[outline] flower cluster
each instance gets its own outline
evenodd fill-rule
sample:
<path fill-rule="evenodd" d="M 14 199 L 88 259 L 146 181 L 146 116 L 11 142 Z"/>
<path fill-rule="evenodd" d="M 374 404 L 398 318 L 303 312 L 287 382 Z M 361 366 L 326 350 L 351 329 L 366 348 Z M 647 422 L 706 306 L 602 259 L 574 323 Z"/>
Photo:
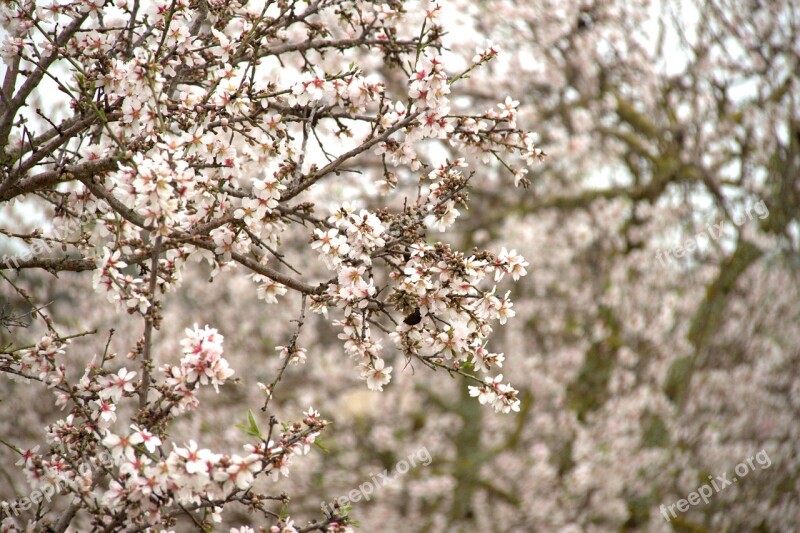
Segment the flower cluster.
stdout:
<path fill-rule="evenodd" d="M 311 245 L 312 249 L 317 249 L 329 269 L 336 269 L 345 262 L 371 264 L 372 254 L 386 243 L 385 227 L 376 214 L 362 208 L 357 214 L 352 204 L 344 203 L 341 207 L 334 211 L 327 221 L 331 227 L 327 232 L 316 228 L 315 233 L 316 238 Z"/>
<path fill-rule="evenodd" d="M 126 432 L 116 432 L 112 427 L 117 420 L 116 407 L 125 398 L 135 393 L 135 373 L 122 368 L 115 373 L 105 372 L 93 362 L 77 386 L 68 386 L 56 358 L 63 355 L 64 342 L 48 335 L 35 347 L 21 352 L 13 359 L 5 359 L 2 364 L 14 376 L 39 379 L 55 389 L 58 404 L 64 406 L 71 401 L 75 409 L 66 417 L 49 426 L 47 432 L 50 454 L 40 453 L 38 447 L 25 451 L 17 465 L 24 468 L 29 482 L 34 489 L 57 486 L 84 498 L 93 493 L 101 507 L 95 507 L 97 518 L 108 527 L 113 526 L 114 516 L 121 512 L 129 523 L 150 527 L 160 524 L 166 519 L 168 509 L 178 506 L 208 507 L 212 513 L 217 513 L 225 502 L 251 488 L 257 476 L 266 475 L 276 479 L 288 475 L 293 455 L 306 455 L 326 423 L 315 410 L 309 408 L 301 422 L 286 426 L 280 436 L 244 446 L 244 455 L 216 453 L 200 447 L 193 440 L 184 445 L 172 444 L 172 450 L 166 456 L 162 451 L 165 436 L 139 424 L 131 424 Z M 184 354 L 178 367 L 165 366 L 166 378 L 164 384 L 154 386 L 163 394 L 155 409 L 170 418 L 183 409 L 170 409 L 168 405 L 176 399 L 179 406 L 196 405 L 195 386 L 209 384 L 217 388 L 234 373 L 222 356 L 222 337 L 214 328 L 193 326 L 181 342 Z M 99 490 L 95 481 L 102 476 L 111 477 L 106 491 Z M 88 463 L 78 450 L 91 451 Z"/>
<path fill-rule="evenodd" d="M 338 105 L 346 109 L 357 110 L 365 108 L 368 103 L 374 100 L 382 94 L 384 90 L 382 83 L 369 80 L 354 73 L 344 78 L 328 76 L 318 67 L 314 67 L 309 71 L 304 73 L 299 81 L 292 86 L 289 102 L 294 105 L 300 105 L 305 106 L 311 103 L 323 105 Z"/>
<path fill-rule="evenodd" d="M 156 459 L 155 452 L 162 444 L 161 439 L 132 425 L 133 432 L 123 437 L 108 432 L 102 442 L 110 451 L 118 467 L 119 476 L 112 481 L 103 498 L 103 503 L 113 510 L 125 509 L 127 513 L 137 516 L 146 524 L 155 525 L 161 521 L 164 508 L 175 505 L 191 506 L 210 505 L 212 512 L 218 512 L 217 506 L 233 495 L 251 488 L 257 476 L 264 474 L 276 479 L 281 475 L 287 476 L 293 455 L 306 455 L 325 423 L 314 410 L 310 408 L 302 423 L 294 424 L 275 441 L 270 440 L 244 446 L 244 455 L 215 453 L 208 449 L 199 447 L 194 440 L 183 446 L 172 444 L 173 448 L 164 459 Z"/>
<path fill-rule="evenodd" d="M 508 385 L 501 382 L 504 377 L 500 374 L 493 378 L 489 377 L 485 378 L 485 384 L 480 386 L 469 386 L 469 394 L 474 397 L 478 397 L 480 404 L 491 404 L 496 411 L 506 413 L 510 411 L 519 411 L 519 401 L 517 397 L 518 392 Z"/>
<path fill-rule="evenodd" d="M 12 358 L 4 355 L 0 362 L 11 371 L 8 376 L 16 381 L 29 382 L 28 376 L 31 376 L 52 388 L 64 382 L 65 378 L 65 369 L 62 363 L 55 361 L 59 357 L 65 355 L 64 349 L 67 343 L 52 335 L 46 335 L 34 347 L 21 350 Z"/>
<path fill-rule="evenodd" d="M 224 337 L 215 330 L 206 326 L 200 330 L 196 325 L 191 329 L 186 329 L 186 336 L 181 342 L 184 354 L 179 365 L 163 365 L 161 369 L 165 376 L 165 382 L 168 388 L 164 395 L 173 402 L 173 410 L 176 414 L 186 409 L 195 409 L 198 404 L 195 388 L 200 385 L 212 385 L 218 393 L 218 387 L 234 374 L 234 370 L 230 368 L 227 360 L 222 357 L 222 344 Z"/>
<path fill-rule="evenodd" d="M 483 290 L 478 287 L 492 272 L 497 282 L 508 273 L 515 272 L 515 276 L 524 275 L 524 267 L 528 264 L 515 253 L 505 252 L 495 257 L 487 253 L 480 256 L 465 256 L 443 245 L 433 246 L 420 244 L 413 247 L 411 256 L 400 271 L 392 273 L 397 282 L 390 297 L 397 307 L 408 312 L 412 310 L 419 318 L 413 321 L 407 320 L 398 326 L 392 336 L 394 341 L 407 355 L 416 357 L 435 368 L 447 362 L 447 368 L 462 369 L 467 364 L 478 371 L 487 371 L 494 366 L 502 366 L 504 355 L 489 352 L 486 348 L 487 338 L 492 330 L 491 321 L 498 320 L 501 324 L 514 315 L 508 293 L 502 298 L 495 296 L 496 286 Z M 506 411 L 517 408 L 516 390 L 504 384 L 503 394 L 498 394 L 495 409 Z"/>

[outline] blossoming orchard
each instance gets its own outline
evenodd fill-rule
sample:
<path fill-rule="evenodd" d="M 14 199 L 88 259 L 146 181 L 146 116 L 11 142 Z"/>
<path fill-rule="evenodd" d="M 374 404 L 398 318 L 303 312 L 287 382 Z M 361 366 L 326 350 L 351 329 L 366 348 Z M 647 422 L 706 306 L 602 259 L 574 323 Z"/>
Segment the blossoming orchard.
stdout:
<path fill-rule="evenodd" d="M 475 531 L 795 531 L 800 525 L 800 117 L 800 8 L 791 0 L 578 0 L 494 1 L 308 0 L 3 0 L 0 7 L 0 374 L 0 531 L 228 531 L 232 532 Z M 736 482 L 693 504 L 691 492 L 725 474 Z M 750 458 L 747 479 L 731 478 Z"/>

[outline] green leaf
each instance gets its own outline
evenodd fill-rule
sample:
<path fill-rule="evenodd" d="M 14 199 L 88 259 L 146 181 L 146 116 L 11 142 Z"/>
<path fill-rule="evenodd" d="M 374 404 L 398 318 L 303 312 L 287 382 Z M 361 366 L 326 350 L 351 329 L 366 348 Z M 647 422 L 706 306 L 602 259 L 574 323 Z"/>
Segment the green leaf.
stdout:
<path fill-rule="evenodd" d="M 314 445 L 320 449 L 323 452 L 327 454 L 330 452 L 328 448 L 319 440 L 321 439 L 316 439 L 314 443 Z"/>
<path fill-rule="evenodd" d="M 235 424 L 236 428 L 241 430 L 245 433 L 251 436 L 263 439 L 263 435 L 257 425 L 255 418 L 251 409 L 248 409 L 247 416 L 249 425 L 239 424 Z"/>

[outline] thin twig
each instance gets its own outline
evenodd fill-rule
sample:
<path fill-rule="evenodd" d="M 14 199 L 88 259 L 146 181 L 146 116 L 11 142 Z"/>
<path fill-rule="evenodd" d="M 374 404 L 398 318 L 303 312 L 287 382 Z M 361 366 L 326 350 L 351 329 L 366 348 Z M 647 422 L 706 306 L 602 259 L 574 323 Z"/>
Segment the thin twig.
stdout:
<path fill-rule="evenodd" d="M 158 257 L 161 246 L 161 235 L 156 238 L 154 245 L 151 262 L 150 282 L 149 286 L 150 306 L 146 313 L 145 319 L 144 340 L 142 366 L 142 377 L 139 392 L 139 406 L 140 410 L 145 410 L 147 403 L 147 398 L 150 382 L 150 372 L 152 364 L 152 332 L 157 313 L 155 292 L 157 283 Z"/>
<path fill-rule="evenodd" d="M 296 348 L 296 343 L 305 319 L 306 301 L 307 295 L 302 293 L 301 300 L 301 306 L 300 315 L 297 321 L 297 327 L 287 346 L 287 356 L 278 374 L 271 384 L 267 387 L 267 396 L 261 410 L 266 411 L 268 407 L 269 403 L 273 396 L 274 391 L 276 387 L 281 380 L 286 369 L 292 358 L 292 355 Z"/>

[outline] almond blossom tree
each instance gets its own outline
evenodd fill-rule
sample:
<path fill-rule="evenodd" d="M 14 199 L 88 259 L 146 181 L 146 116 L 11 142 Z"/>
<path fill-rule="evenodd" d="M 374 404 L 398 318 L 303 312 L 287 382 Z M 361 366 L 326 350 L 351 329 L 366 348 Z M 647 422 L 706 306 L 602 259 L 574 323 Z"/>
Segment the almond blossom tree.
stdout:
<path fill-rule="evenodd" d="M 575 0 L 531 2 L 453 0 L 439 5 L 413 2 L 119 3 L 44 6 L 9 4 L 6 56 L 19 81 L 3 89 L 3 106 L 25 88 L 10 121 L 2 190 L 3 269 L 0 338 L 3 402 L 0 498 L 29 498 L 29 509 L 7 512 L 4 529 L 200 530 L 336 531 L 359 526 L 366 531 L 793 531 L 800 522 L 798 420 L 797 252 L 798 100 L 798 14 L 793 2 Z M 675 517 L 662 510 L 761 450 L 772 461 Z M 399 474 L 398 462 L 424 447 L 431 464 Z M 30 498 L 49 480 L 60 483 L 62 496 Z M 377 489 L 365 499 L 350 494 L 369 481 Z M 83 22 L 55 48 L 60 34 L 83 15 Z M 40 400 L 48 386 L 55 402 Z"/>
<path fill-rule="evenodd" d="M 76 524 L 104 531 L 210 527 L 231 506 L 239 505 L 260 516 L 260 525 L 273 531 L 349 531 L 347 509 L 337 509 L 302 527 L 287 514 L 288 494 L 254 488 L 255 477 L 288 475 L 293 454 L 306 454 L 328 424 L 313 407 L 295 422 L 280 422 L 268 406 L 289 364 L 306 359 L 298 340 L 308 314 L 321 314 L 337 329 L 350 363 L 369 389 L 381 391 L 402 368 L 439 370 L 477 382 L 470 392 L 499 412 L 519 411 L 518 392 L 494 371 L 502 359 L 486 347 L 495 325 L 515 316 L 504 278 L 520 279 L 529 264 L 513 250 L 460 250 L 428 236 L 429 231 L 446 232 L 469 202 L 469 188 L 484 186 L 485 170 L 440 152 L 444 148 L 467 154 L 500 154 L 515 166 L 544 156 L 516 122 L 516 109 L 506 104 L 467 114 L 450 109 L 459 84 L 498 55 L 490 46 L 458 69 L 448 68 L 443 55 L 438 3 L 410 11 L 400 2 L 283 1 L 279 2 L 97 1 L 11 2 L 2 5 L 4 75 L 0 108 L 1 202 L 12 213 L 45 213 L 49 223 L 46 231 L 27 223 L 2 233 L 27 247 L 3 259 L 4 293 L 24 302 L 43 331 L 40 339 L 27 345 L 13 338 L 0 354 L 0 370 L 14 380 L 40 382 L 67 415 L 42 429 L 45 446 L 25 451 L 8 438 L 3 444 L 19 454 L 31 490 L 44 492 L 52 484 L 71 495 L 68 507 L 57 512 L 38 504 L 26 528 L 64 531 Z M 211 280 L 239 272 L 250 278 L 254 292 L 269 303 L 297 297 L 301 308 L 280 351 L 284 363 L 264 390 L 268 431 L 250 414 L 243 454 L 216 452 L 169 430 L 176 419 L 200 408 L 200 390 L 209 385 L 218 392 L 237 372 L 223 355 L 223 335 L 210 326 L 185 329 L 179 364 L 163 364 L 153 347 L 171 294 L 181 289 L 187 262 L 207 261 Z M 93 290 L 120 322 L 139 321 L 143 331 L 122 361 L 106 346 L 77 372 L 71 361 L 73 339 L 102 332 L 75 330 L 53 319 L 47 306 L 23 286 L 31 277 L 91 272 Z M 329 191 L 347 174 L 387 195 L 383 207 L 371 208 L 362 202 L 332 202 Z M 286 244 L 301 237 L 307 240 L 300 262 L 287 258 Z M 298 269 L 311 260 L 324 264 L 328 273 L 305 275 Z M 521 186 L 529 183 L 510 167 L 506 179 Z M 365 154 L 380 157 L 380 168 L 360 163 Z M 5 530 L 17 528 L 12 516 L 3 521 Z"/>

